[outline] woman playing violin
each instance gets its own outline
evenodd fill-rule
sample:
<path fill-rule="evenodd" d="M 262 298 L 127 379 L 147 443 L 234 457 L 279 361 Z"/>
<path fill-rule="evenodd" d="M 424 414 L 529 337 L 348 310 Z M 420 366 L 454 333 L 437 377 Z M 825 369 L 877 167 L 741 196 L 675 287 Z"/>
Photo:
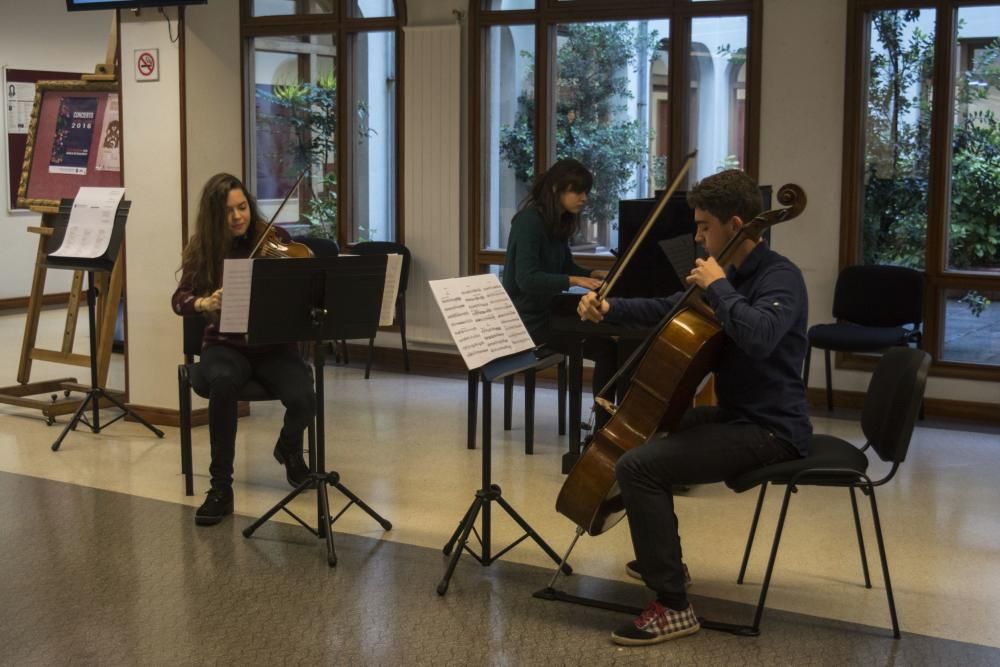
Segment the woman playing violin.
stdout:
<path fill-rule="evenodd" d="M 221 172 L 209 179 L 201 193 L 195 231 L 183 251 L 180 282 L 172 298 L 173 312 L 186 317 L 202 314 L 208 322 L 203 335 L 201 368 L 209 384 L 209 423 L 211 454 L 210 472 L 211 486 L 205 501 L 195 514 L 197 525 L 214 525 L 233 512 L 233 466 L 237 425 L 237 398 L 243 386 L 253 378 L 282 402 L 286 410 L 283 425 L 273 452 L 276 459 L 284 465 L 287 480 L 293 487 L 305 480 L 309 472 L 302 455 L 304 431 L 314 417 L 315 403 L 309 368 L 294 347 L 277 345 L 247 346 L 243 335 L 221 333 L 218 326 L 223 297 L 222 280 L 223 260 L 249 257 L 264 227 L 255 201 L 238 178 Z M 280 241 L 289 241 L 287 233 L 276 227 L 271 228 Z"/>
<path fill-rule="evenodd" d="M 811 431 L 801 371 L 806 352 L 807 294 L 801 272 L 792 262 L 770 249 L 765 242 L 743 238 L 729 266 L 721 266 L 716 258 L 743 225 L 761 212 L 761 199 L 755 182 L 741 171 L 729 170 L 707 177 L 688 192 L 688 204 L 694 209 L 697 228 L 695 240 L 706 248 L 709 258 L 697 261 L 686 282 L 700 286 L 726 337 L 715 375 L 718 406 L 691 408 L 673 432 L 630 449 L 616 461 L 615 473 L 627 514 L 636 559 L 625 566 L 630 575 L 642 579 L 657 597 L 636 620 L 612 632 L 613 642 L 626 645 L 652 644 L 694 633 L 700 628 L 685 592 L 686 579 L 671 487 L 723 481 L 751 469 L 790 460 L 806 453 Z M 599 299 L 591 292 L 580 301 L 578 312 L 583 319 L 656 323 L 678 303 L 681 294 L 661 299 Z"/>

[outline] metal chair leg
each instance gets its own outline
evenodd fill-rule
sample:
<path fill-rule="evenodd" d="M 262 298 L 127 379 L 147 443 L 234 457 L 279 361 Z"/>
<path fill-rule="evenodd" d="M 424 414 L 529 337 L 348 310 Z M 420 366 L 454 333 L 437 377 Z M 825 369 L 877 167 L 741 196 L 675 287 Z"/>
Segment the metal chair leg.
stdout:
<path fill-rule="evenodd" d="M 513 376 L 508 376 L 503 379 L 503 429 L 509 432 L 512 428 L 512 409 L 513 387 L 514 380 Z"/>
<path fill-rule="evenodd" d="M 187 370 L 182 364 L 178 369 L 179 404 L 179 422 L 181 453 L 181 471 L 184 478 L 185 495 L 190 496 L 194 495 L 193 488 L 193 474 L 191 432 L 191 390 Z"/>
<path fill-rule="evenodd" d="M 566 412 L 567 390 L 567 363 L 565 359 L 558 364 L 558 390 L 557 402 L 558 406 L 558 435 L 566 435 Z"/>
<path fill-rule="evenodd" d="M 534 369 L 527 369 L 525 373 L 524 401 L 525 405 L 525 455 L 533 455 L 533 432 L 534 432 L 536 372 Z"/>
<path fill-rule="evenodd" d="M 867 489 L 869 497 L 872 512 L 873 520 L 882 568 L 893 631 L 894 638 L 899 639 L 900 633 L 897 615 L 891 585 L 891 583 L 885 550 L 884 541 L 876 504 L 874 489 L 870 487 Z"/>
<path fill-rule="evenodd" d="M 757 500 L 756 507 L 751 526 L 737 582 L 739 584 L 743 583 L 745 574 L 754 540 L 757 527 L 768 482 L 764 482 L 761 486 L 760 492 Z"/>
<path fill-rule="evenodd" d="M 851 486 L 849 489 L 860 554 L 866 588 L 872 588 L 871 583 L 869 570 L 867 562 L 865 545 L 861 527 L 855 491 L 855 487 Z"/>
<path fill-rule="evenodd" d="M 791 495 L 795 487 L 792 485 L 787 485 L 785 492 L 770 556 L 757 607 L 752 628 L 755 632 L 759 632 L 759 627 L 774 566 L 776 561 L 776 557 Z"/>

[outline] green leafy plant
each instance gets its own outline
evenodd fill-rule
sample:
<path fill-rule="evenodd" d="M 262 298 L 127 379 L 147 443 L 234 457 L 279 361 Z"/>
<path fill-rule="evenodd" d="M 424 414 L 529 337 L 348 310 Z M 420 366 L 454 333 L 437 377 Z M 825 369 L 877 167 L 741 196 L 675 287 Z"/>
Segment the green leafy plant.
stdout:
<path fill-rule="evenodd" d="M 301 216 L 310 224 L 310 235 L 336 240 L 339 214 L 338 184 L 336 177 L 337 146 L 336 137 L 338 122 L 336 77 L 330 73 L 321 76 L 314 82 L 293 82 L 275 85 L 270 93 L 259 89 L 256 95 L 279 108 L 280 112 L 261 119 L 261 122 L 275 126 L 278 131 L 290 133 L 291 141 L 284 142 L 288 147 L 285 155 L 278 156 L 278 163 L 286 165 L 288 175 L 294 177 L 307 168 L 322 174 L 318 189 L 311 178 L 304 179 L 306 205 Z M 376 133 L 368 124 L 368 106 L 360 100 L 354 109 L 358 120 L 358 141 L 364 141 Z M 367 240 L 367 230 L 359 227 L 359 240 Z"/>
<path fill-rule="evenodd" d="M 594 173 L 594 188 L 590 195 L 585 213 L 588 219 L 606 227 L 617 215 L 617 203 L 622 193 L 634 186 L 635 168 L 647 159 L 647 138 L 638 121 L 627 120 L 627 103 L 632 97 L 625 68 L 636 65 L 639 38 L 626 22 L 600 24 L 570 24 L 560 28 L 561 46 L 557 52 L 558 72 L 555 94 L 555 159 L 574 157 Z M 530 88 L 518 97 L 518 110 L 513 124 L 500 129 L 500 154 L 522 183 L 530 183 L 534 176 L 534 99 Z M 528 61 L 525 77 L 529 83 L 535 78 L 533 54 L 522 51 L 520 56 Z M 649 35 L 645 51 L 650 52 L 657 39 L 655 31 Z"/>
<path fill-rule="evenodd" d="M 864 263 L 897 265 L 921 269 L 926 263 L 928 194 L 931 138 L 931 86 L 933 74 L 934 36 L 916 26 L 919 10 L 877 11 L 873 16 L 873 26 L 881 49 L 870 56 L 864 185 L 863 251 Z M 974 110 L 974 103 L 1000 91 L 1000 40 L 982 50 L 972 68 L 961 73 L 956 82 L 956 100 L 959 108 L 952 134 L 951 206 L 948 233 L 948 266 L 959 269 L 1000 268 L 1000 124 L 992 110 Z M 967 297 L 960 300 L 978 315 L 989 305 L 989 300 Z"/>
<path fill-rule="evenodd" d="M 976 317 L 980 317 L 983 312 L 990 306 L 991 302 L 989 299 L 975 290 L 970 290 L 967 294 L 958 300 L 959 302 L 967 305 L 972 313 Z"/>

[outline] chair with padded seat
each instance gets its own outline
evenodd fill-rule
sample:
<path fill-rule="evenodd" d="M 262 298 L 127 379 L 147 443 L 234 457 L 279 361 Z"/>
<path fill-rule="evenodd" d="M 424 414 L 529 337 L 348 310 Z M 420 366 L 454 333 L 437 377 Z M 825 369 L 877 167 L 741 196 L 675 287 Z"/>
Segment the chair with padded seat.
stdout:
<path fill-rule="evenodd" d="M 921 326 L 923 318 L 923 298 L 925 278 L 923 273 L 909 268 L 879 265 L 858 265 L 844 268 L 838 276 L 834 292 L 833 315 L 835 323 L 813 325 L 808 330 L 809 350 L 806 356 L 802 379 L 808 388 L 812 348 L 823 349 L 825 358 L 827 408 L 833 411 L 833 398 L 831 364 L 831 352 L 880 352 L 895 346 L 921 345 Z"/>
<path fill-rule="evenodd" d="M 395 307 L 395 319 L 400 332 L 404 366 L 405 373 L 410 371 L 406 335 L 406 305 L 405 294 L 407 286 L 411 260 L 411 254 L 408 248 L 401 243 L 384 241 L 359 242 L 350 251 L 358 255 L 387 254 L 402 254 L 402 264 L 400 272 L 398 289 Z M 374 354 L 374 336 L 369 339 L 368 356 L 365 372 L 365 378 L 369 379 L 372 361 Z M 342 341 L 345 364 L 348 360 L 346 341 Z"/>
<path fill-rule="evenodd" d="M 771 484 L 786 487 L 752 628 L 755 634 L 758 630 L 792 493 L 806 486 L 846 487 L 849 491 L 866 589 L 872 588 L 858 510 L 856 489 L 869 497 L 873 524 L 882 568 L 894 637 L 899 638 L 900 634 L 881 525 L 875 498 L 875 489 L 891 480 L 905 459 L 923 398 L 931 356 L 922 350 L 906 347 L 894 347 L 882 356 L 868 386 L 861 417 L 861 427 L 866 443 L 860 448 L 841 438 L 824 434 L 815 434 L 811 437 L 809 454 L 805 457 L 752 470 L 725 482 L 735 492 L 743 492 L 758 486 L 760 490 L 737 582 L 743 583 L 767 487 Z M 869 473 L 869 450 L 891 468 L 880 478 L 874 481 Z"/>
<path fill-rule="evenodd" d="M 201 370 L 200 362 L 195 361 L 195 357 L 200 356 L 203 333 L 207 322 L 202 315 L 183 318 L 183 346 L 184 362 L 178 366 L 179 411 L 179 422 L 181 453 L 181 470 L 184 477 L 185 494 L 189 496 L 193 495 L 193 482 L 191 404 L 191 391 L 203 398 L 208 398 L 210 387 Z M 252 379 L 240 391 L 238 401 L 249 402 L 279 400 L 258 382 Z M 308 430 L 310 458 L 312 458 L 314 433 L 312 423 Z"/>

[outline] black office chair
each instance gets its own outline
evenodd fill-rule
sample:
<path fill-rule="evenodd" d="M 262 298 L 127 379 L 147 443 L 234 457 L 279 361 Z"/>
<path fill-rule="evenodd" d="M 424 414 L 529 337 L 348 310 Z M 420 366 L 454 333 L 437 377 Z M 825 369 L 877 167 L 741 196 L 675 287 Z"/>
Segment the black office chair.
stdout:
<path fill-rule="evenodd" d="M 411 260 L 411 254 L 407 247 L 401 243 L 376 241 L 358 243 L 353 248 L 352 253 L 359 255 L 386 254 L 399 254 L 403 256 L 399 282 L 399 286 L 395 306 L 395 316 L 400 332 L 405 372 L 410 372 L 406 335 L 406 306 L 405 297 Z M 365 371 L 365 378 L 369 379 L 374 350 L 374 336 L 369 341 L 368 358 Z M 342 341 L 345 364 L 349 361 L 347 354 L 346 341 Z"/>
<path fill-rule="evenodd" d="M 819 434 L 812 435 L 809 456 L 750 471 L 725 483 L 737 493 L 761 486 L 737 583 L 743 582 L 765 494 L 768 484 L 785 485 L 786 489 L 754 619 L 753 630 L 758 631 L 782 533 L 791 494 L 804 486 L 845 487 L 849 489 L 866 589 L 871 585 L 855 490 L 859 490 L 869 497 L 889 607 L 894 638 L 900 635 L 880 521 L 875 500 L 875 488 L 891 480 L 906 456 L 923 396 L 931 357 L 921 350 L 906 347 L 890 349 L 882 356 L 870 382 L 860 420 L 866 443 L 861 449 L 835 436 Z M 883 461 L 891 464 L 889 472 L 874 482 L 868 474 L 869 459 L 864 452 L 869 448 Z"/>
<path fill-rule="evenodd" d="M 203 332 L 207 323 L 202 315 L 183 318 L 183 343 L 184 363 L 178 366 L 179 412 L 179 421 L 181 452 L 181 470 L 184 477 L 185 493 L 189 496 L 193 495 L 193 475 L 191 434 L 192 430 L 191 417 L 191 391 L 204 398 L 209 398 L 209 385 L 201 371 L 200 365 L 194 358 L 200 355 Z M 252 379 L 243 388 L 238 397 L 239 401 L 246 402 L 279 400 L 259 383 Z M 308 430 L 310 458 L 312 458 L 314 435 L 313 427 L 311 423 Z"/>
<path fill-rule="evenodd" d="M 329 239 L 319 237 L 305 236 L 294 236 L 293 241 L 301 243 L 309 247 L 316 257 L 337 257 L 340 253 L 340 248 L 336 241 Z"/>
<path fill-rule="evenodd" d="M 915 345 L 921 348 L 921 328 L 923 313 L 924 274 L 916 270 L 895 266 L 859 265 L 847 267 L 839 274 L 835 287 L 833 313 L 836 323 L 814 325 L 808 329 L 809 350 L 806 356 L 803 374 L 804 383 L 808 386 L 812 348 L 823 349 L 825 355 L 827 410 L 833 410 L 833 399 L 831 369 L 831 351 L 856 352 L 880 352 L 895 346 Z"/>

